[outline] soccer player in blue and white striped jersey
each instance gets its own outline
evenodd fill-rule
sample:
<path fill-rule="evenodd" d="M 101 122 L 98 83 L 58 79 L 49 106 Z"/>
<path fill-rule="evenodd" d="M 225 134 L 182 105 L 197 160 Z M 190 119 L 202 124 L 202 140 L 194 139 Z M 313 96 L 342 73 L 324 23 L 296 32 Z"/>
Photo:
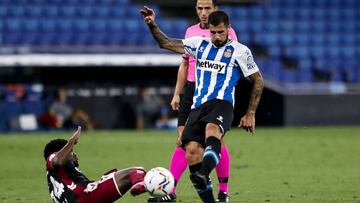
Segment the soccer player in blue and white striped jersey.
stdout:
<path fill-rule="evenodd" d="M 229 17 L 224 11 L 215 11 L 209 15 L 208 22 L 210 33 L 210 38 L 198 37 L 194 37 L 181 40 L 168 38 L 159 28 L 155 21 L 155 14 L 153 10 L 145 6 L 141 12 L 153 36 L 158 43 L 160 47 L 177 53 L 186 54 L 196 58 L 196 82 L 192 110 L 186 123 L 182 136 L 182 144 L 185 149 L 191 175 L 190 178 L 203 202 L 207 203 L 211 203 L 215 202 L 212 192 L 212 186 L 209 175 L 214 168 L 218 163 L 220 158 L 221 144 L 220 140 L 230 128 L 233 118 L 234 94 L 234 88 L 242 76 L 250 78 L 253 82 L 253 88 L 249 104 L 246 115 L 241 118 L 239 126 L 254 134 L 255 130 L 255 113 L 260 100 L 264 84 L 263 79 L 250 51 L 246 46 L 238 42 L 228 38 L 228 33 L 230 26 Z"/>

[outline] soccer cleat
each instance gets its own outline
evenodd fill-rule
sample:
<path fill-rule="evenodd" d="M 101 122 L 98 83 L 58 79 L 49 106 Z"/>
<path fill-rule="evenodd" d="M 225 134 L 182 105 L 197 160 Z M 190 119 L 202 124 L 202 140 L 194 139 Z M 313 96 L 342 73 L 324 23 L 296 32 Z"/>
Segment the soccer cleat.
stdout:
<path fill-rule="evenodd" d="M 228 194 L 226 192 L 220 191 L 218 194 L 218 199 L 217 197 L 216 202 L 230 202 L 230 198 Z"/>
<path fill-rule="evenodd" d="M 152 197 L 148 199 L 148 202 L 176 202 L 176 195 L 174 194 L 168 194 L 170 195 L 166 195 L 162 197 Z"/>
<path fill-rule="evenodd" d="M 192 182 L 197 190 L 205 190 L 208 186 L 208 184 L 209 178 L 204 175 L 201 174 L 197 172 L 195 173 L 190 175 L 190 178 Z"/>
<path fill-rule="evenodd" d="M 129 189 L 132 196 L 137 196 L 141 194 L 146 192 L 145 185 L 144 187 L 144 182 L 142 181 L 140 182 L 139 182 L 134 185 Z"/>

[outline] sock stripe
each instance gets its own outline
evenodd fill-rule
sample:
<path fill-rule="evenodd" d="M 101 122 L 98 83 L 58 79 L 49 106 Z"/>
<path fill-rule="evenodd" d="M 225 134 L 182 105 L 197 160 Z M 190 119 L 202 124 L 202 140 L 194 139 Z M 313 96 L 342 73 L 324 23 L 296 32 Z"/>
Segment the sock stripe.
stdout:
<path fill-rule="evenodd" d="M 228 179 L 230 178 L 227 177 L 218 177 L 219 184 L 220 183 L 228 183 Z"/>
<path fill-rule="evenodd" d="M 208 157 L 212 157 L 216 164 L 215 164 L 216 166 L 219 162 L 219 158 L 218 154 L 213 150 L 209 149 L 204 152 L 204 156 L 203 156 L 204 158 L 210 156 Z"/>

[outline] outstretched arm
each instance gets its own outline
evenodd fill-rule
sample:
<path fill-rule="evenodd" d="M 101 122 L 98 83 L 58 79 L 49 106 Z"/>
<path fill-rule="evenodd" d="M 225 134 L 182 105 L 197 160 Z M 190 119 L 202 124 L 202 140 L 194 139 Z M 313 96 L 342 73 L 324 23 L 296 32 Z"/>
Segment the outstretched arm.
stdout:
<path fill-rule="evenodd" d="M 171 103 L 172 109 L 174 110 L 178 110 L 180 106 L 180 94 L 183 89 L 185 85 L 187 80 L 187 76 L 188 68 L 189 63 L 187 59 L 183 59 L 179 67 L 178 71 L 176 84 L 173 97 Z"/>
<path fill-rule="evenodd" d="M 252 133 L 256 132 L 255 131 L 255 114 L 261 97 L 264 85 L 264 82 L 261 74 L 259 71 L 249 76 L 253 83 L 253 86 L 250 100 L 246 115 L 241 118 L 239 126 L 239 127 L 245 128 L 247 132 L 248 130 Z"/>
<path fill-rule="evenodd" d="M 70 153 L 71 153 L 74 145 L 78 143 L 76 142 L 79 140 L 81 132 L 81 127 L 79 126 L 77 130 L 70 138 L 68 142 L 56 155 L 51 161 L 53 166 L 63 166 L 68 161 Z"/>
<path fill-rule="evenodd" d="M 184 48 L 183 43 L 182 41 L 178 39 L 174 39 L 170 38 L 163 33 L 159 28 L 155 21 L 155 12 L 151 9 L 145 6 L 140 10 L 140 12 L 144 18 L 144 20 L 147 24 L 154 38 L 157 42 L 160 48 L 166 49 L 177 53 L 184 54 Z"/>

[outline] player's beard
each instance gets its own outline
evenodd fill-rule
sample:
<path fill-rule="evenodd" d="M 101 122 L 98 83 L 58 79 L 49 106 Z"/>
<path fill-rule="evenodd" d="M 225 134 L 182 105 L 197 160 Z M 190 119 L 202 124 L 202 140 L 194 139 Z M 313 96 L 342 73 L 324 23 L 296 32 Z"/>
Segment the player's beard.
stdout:
<path fill-rule="evenodd" d="M 227 43 L 228 39 L 227 37 L 226 40 L 222 41 L 216 41 L 212 43 L 217 47 L 221 47 L 225 45 Z"/>

